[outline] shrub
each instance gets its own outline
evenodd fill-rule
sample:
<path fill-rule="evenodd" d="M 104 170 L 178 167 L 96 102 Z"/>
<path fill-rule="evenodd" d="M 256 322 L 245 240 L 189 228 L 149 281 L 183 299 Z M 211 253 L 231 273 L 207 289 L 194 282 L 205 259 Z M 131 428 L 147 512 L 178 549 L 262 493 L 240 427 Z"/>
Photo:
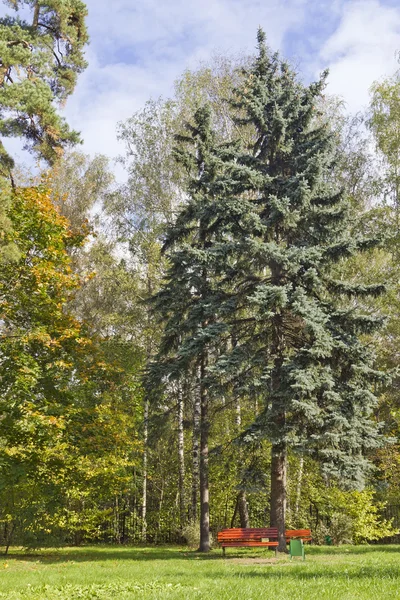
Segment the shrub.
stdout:
<path fill-rule="evenodd" d="M 348 515 L 344 513 L 334 513 L 331 519 L 331 523 L 329 527 L 329 534 L 331 538 L 334 545 L 349 544 L 353 544 L 353 532 L 354 526 L 353 519 Z"/>
<path fill-rule="evenodd" d="M 321 522 L 312 530 L 312 540 L 313 544 L 320 545 L 325 545 L 326 543 L 326 538 L 330 536 L 331 538 L 329 529 L 325 523 Z"/>
<path fill-rule="evenodd" d="M 182 530 L 182 537 L 185 541 L 188 546 L 192 548 L 198 548 L 200 544 L 200 524 L 198 521 L 194 521 L 187 524 Z M 210 531 L 210 545 L 212 548 L 213 542 L 213 537 Z"/>

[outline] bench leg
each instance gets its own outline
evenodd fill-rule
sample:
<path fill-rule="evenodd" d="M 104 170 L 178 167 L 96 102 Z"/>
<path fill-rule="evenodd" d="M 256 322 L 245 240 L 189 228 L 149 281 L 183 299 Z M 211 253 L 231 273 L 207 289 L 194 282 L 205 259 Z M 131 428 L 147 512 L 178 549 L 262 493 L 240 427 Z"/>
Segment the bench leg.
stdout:
<path fill-rule="evenodd" d="M 225 547 L 222 547 L 223 555 L 223 557 L 225 557 L 225 553 L 226 549 Z"/>

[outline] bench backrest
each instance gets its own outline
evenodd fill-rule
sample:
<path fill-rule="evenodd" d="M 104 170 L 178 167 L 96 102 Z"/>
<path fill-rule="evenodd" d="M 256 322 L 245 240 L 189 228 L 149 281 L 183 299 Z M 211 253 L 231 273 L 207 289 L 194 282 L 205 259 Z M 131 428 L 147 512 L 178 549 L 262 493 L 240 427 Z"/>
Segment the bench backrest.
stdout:
<path fill-rule="evenodd" d="M 231 528 L 229 529 L 225 529 L 219 532 L 218 533 L 218 541 L 235 540 L 250 541 L 255 540 L 259 540 L 262 538 L 278 538 L 278 532 L 277 528 Z"/>
<path fill-rule="evenodd" d="M 307 538 L 311 537 L 311 530 L 309 529 L 301 529 L 297 530 L 286 530 L 285 534 L 287 539 L 288 538 Z"/>

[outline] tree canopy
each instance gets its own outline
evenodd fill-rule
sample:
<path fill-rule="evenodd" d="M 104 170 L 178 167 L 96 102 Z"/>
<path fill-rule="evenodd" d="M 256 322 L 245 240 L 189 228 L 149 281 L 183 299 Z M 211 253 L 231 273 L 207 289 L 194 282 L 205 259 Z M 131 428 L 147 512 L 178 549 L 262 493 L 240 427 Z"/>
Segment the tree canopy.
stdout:
<path fill-rule="evenodd" d="M 117 128 L 124 154 L 118 159 L 127 176 L 123 184 L 117 182 L 111 160 L 103 156 L 90 157 L 71 148 L 80 136 L 69 128 L 61 111 L 85 65 L 87 8 L 81 0 L 15 0 L 7 2 L 11 15 L 0 20 L 0 126 L 3 139 L 0 174 L 0 542 L 7 550 L 12 542 L 26 547 L 99 541 L 117 543 L 188 542 L 207 553 L 217 532 L 223 527 L 277 526 L 281 550 L 285 550 L 285 527 L 312 527 L 314 542 L 351 540 L 358 543 L 394 535 L 400 523 L 390 521 L 400 503 L 398 479 L 400 435 L 398 368 L 399 343 L 398 158 L 398 75 L 373 85 L 368 112 L 349 116 L 341 100 L 326 95 L 327 73 L 307 84 L 294 67 L 267 46 L 264 31 L 259 30 L 255 55 L 219 56 L 182 74 L 171 98 L 150 100 Z M 6 149 L 6 138 L 17 136 L 41 163 L 34 177 L 18 169 Z"/>

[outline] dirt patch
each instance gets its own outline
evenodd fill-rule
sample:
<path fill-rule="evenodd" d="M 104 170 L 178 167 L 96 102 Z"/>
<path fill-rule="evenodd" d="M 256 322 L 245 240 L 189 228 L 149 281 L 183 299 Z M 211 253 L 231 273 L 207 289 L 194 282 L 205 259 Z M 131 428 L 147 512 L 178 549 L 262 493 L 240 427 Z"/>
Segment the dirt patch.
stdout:
<path fill-rule="evenodd" d="M 229 562 L 229 564 L 235 564 L 247 566 L 264 565 L 277 565 L 281 566 L 285 564 L 289 564 L 286 558 L 255 558 L 250 558 L 244 557 L 242 558 L 235 558 L 227 559 Z"/>

